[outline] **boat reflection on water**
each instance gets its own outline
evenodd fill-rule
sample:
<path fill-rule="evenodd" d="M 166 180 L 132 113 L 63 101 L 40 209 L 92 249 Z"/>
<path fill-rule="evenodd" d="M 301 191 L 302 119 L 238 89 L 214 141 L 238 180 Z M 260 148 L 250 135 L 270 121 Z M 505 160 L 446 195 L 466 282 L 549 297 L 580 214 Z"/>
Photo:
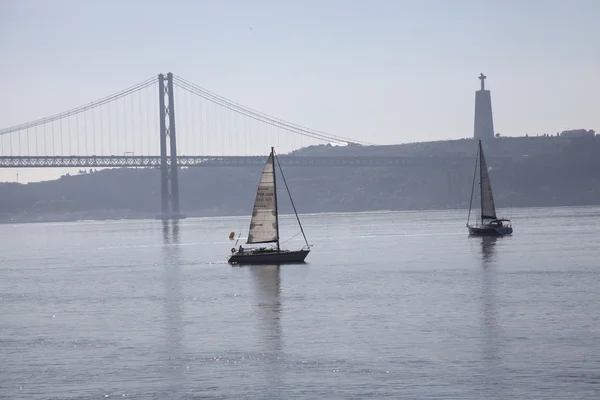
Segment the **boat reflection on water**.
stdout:
<path fill-rule="evenodd" d="M 254 288 L 256 309 L 256 313 L 258 317 L 258 325 L 261 341 L 264 345 L 266 351 L 275 355 L 282 350 L 281 336 L 281 311 L 280 288 L 280 265 L 265 265 L 263 266 L 248 266 L 251 274 Z"/>
<path fill-rule="evenodd" d="M 483 265 L 484 269 L 490 266 L 490 263 L 494 261 L 495 251 L 495 247 L 498 237 L 492 236 L 486 237 L 481 237 L 481 250 Z"/>
<path fill-rule="evenodd" d="M 254 290 L 255 314 L 257 318 L 257 337 L 263 358 L 263 365 L 265 369 L 266 393 L 267 398 L 278 398 L 281 394 L 283 355 L 282 351 L 283 343 L 281 321 L 282 311 L 280 269 L 280 265 L 262 265 L 260 266 L 246 266 L 250 269 Z"/>
<path fill-rule="evenodd" d="M 481 296 L 482 308 L 482 331 L 483 341 L 482 345 L 483 353 L 483 362 L 485 369 L 482 375 L 483 382 L 482 383 L 485 388 L 485 398 L 494 399 L 503 399 L 502 390 L 504 383 L 500 350 L 502 341 L 499 317 L 498 318 L 496 291 L 497 287 L 496 250 L 496 245 L 498 240 L 502 240 L 497 237 L 490 236 L 478 238 L 481 246 L 482 284 L 482 292 Z"/>

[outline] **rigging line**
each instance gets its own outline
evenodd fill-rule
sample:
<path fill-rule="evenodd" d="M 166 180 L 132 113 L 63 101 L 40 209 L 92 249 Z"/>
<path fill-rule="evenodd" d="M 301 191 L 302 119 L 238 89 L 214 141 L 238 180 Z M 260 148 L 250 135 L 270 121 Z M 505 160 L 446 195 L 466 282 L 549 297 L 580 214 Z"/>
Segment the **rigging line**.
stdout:
<path fill-rule="evenodd" d="M 178 76 L 174 75 L 175 79 L 195 88 L 199 91 L 210 95 L 220 99 L 220 100 L 239 107 L 245 109 L 245 110 L 262 116 L 265 118 L 275 121 L 307 131 L 311 131 L 313 133 L 322 135 L 326 137 L 336 138 L 337 140 L 346 141 L 350 139 L 339 136 L 316 130 L 303 126 L 280 119 L 259 111 L 235 102 L 199 86 Z M 354 141 L 354 142 L 367 144 L 367 142 L 360 142 Z"/>
<path fill-rule="evenodd" d="M 301 223 L 294 204 L 285 176 L 283 173 L 278 157 L 274 154 L 276 160 L 286 188 L 289 197 L 296 217 L 300 227 L 300 229 L 304 238 L 305 242 L 308 247 L 310 247 L 306 237 Z"/>
<path fill-rule="evenodd" d="M 363 144 L 371 144 L 366 142 L 358 141 L 340 137 L 333 135 L 321 133 L 312 129 L 304 128 L 298 125 L 275 118 L 273 118 L 263 113 L 261 113 L 217 95 L 215 95 L 208 91 L 204 91 L 200 88 L 194 86 L 183 82 L 176 82 L 177 86 L 185 90 L 187 90 L 197 95 L 231 110 L 234 109 L 238 112 L 244 115 L 252 117 L 250 114 L 254 116 L 253 118 L 272 125 L 290 128 L 285 130 L 297 133 L 303 132 L 314 138 L 329 141 L 346 143 L 351 142 Z"/>
<path fill-rule="evenodd" d="M 74 115 L 105 104 L 133 93 L 149 86 L 155 84 L 155 78 L 150 79 L 114 94 L 101 99 L 73 109 L 71 110 L 33 121 L 28 123 L 17 125 L 0 130 L 0 135 L 2 135 L 14 132 L 48 123 Z"/>
<path fill-rule="evenodd" d="M 285 244 L 285 243 L 299 235 L 300 235 L 301 232 L 300 231 L 296 233 L 296 234 L 282 242 L 279 244 Z"/>
<path fill-rule="evenodd" d="M 198 93 L 186 87 L 176 84 L 179 88 L 190 91 L 195 94 L 213 103 L 221 106 L 225 108 L 238 113 L 244 115 L 257 121 L 265 123 L 270 125 L 274 125 L 284 130 L 294 133 L 306 136 L 315 139 L 328 142 L 334 141 L 335 142 L 341 142 L 340 140 L 323 136 L 296 128 L 286 126 L 280 123 L 275 121 L 271 121 L 263 117 L 253 115 L 242 109 L 241 109 L 227 105 Z"/>

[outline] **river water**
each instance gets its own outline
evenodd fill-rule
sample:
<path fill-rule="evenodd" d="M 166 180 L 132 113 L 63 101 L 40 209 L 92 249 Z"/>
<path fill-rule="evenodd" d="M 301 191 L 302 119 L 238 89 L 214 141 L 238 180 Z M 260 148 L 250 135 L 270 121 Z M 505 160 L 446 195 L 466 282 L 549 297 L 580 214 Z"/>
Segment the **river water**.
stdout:
<path fill-rule="evenodd" d="M 513 210 L 514 236 L 487 240 L 466 236 L 466 211 L 430 211 L 383 213 L 303 215 L 302 222 L 313 249 L 305 265 L 230 267 L 225 261 L 234 242 L 227 239 L 229 232 L 246 234 L 248 217 L 189 219 L 177 223 L 157 221 L 117 221 L 0 225 L 0 399 L 80 399 L 111 398 L 170 399 L 357 399 L 374 398 L 443 399 L 600 399 L 600 265 L 598 245 L 600 234 L 600 208 L 542 208 Z M 299 232 L 293 216 L 282 217 L 282 238 L 292 237 Z M 290 248 L 302 246 L 301 234 L 284 244 Z"/>

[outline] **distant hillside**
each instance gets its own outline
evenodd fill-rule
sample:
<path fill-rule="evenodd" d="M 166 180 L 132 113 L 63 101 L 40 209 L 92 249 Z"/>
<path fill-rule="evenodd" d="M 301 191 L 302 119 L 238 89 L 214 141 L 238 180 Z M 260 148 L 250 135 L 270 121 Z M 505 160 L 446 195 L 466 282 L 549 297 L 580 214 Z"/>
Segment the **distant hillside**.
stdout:
<path fill-rule="evenodd" d="M 428 157 L 428 167 L 321 167 L 291 167 L 284 170 L 299 212 L 321 212 L 461 208 L 468 207 L 473 171 L 471 166 L 449 169 L 444 164 L 436 165 L 436 157 L 448 155 L 475 157 L 476 143 L 473 139 L 388 146 L 349 147 L 315 146 L 293 152 L 302 155 L 367 155 Z M 499 138 L 484 146 L 487 158 L 506 157 L 510 159 L 490 163 L 494 194 L 498 207 L 591 205 L 600 203 L 600 137 L 568 139 L 560 137 L 534 137 L 530 138 Z M 0 220 L 17 219 L 154 217 L 160 211 L 160 171 L 153 169 L 112 169 L 74 176 L 66 176 L 54 181 L 26 184 L 0 183 Z M 180 193 L 182 210 L 190 215 L 246 215 L 250 213 L 261 168 L 198 167 L 180 170 Z M 282 191 L 282 212 L 292 212 Z"/>
<path fill-rule="evenodd" d="M 476 141 L 472 138 L 455 140 L 411 143 L 394 145 L 378 146 L 336 146 L 326 145 L 312 146 L 295 151 L 290 154 L 309 156 L 351 156 L 355 155 L 370 156 L 433 156 L 459 156 L 474 157 L 476 150 Z M 572 141 L 580 139 L 557 136 L 534 136 L 530 137 L 500 137 L 493 140 L 490 145 L 484 144 L 486 153 L 488 157 L 514 158 L 559 152 Z"/>

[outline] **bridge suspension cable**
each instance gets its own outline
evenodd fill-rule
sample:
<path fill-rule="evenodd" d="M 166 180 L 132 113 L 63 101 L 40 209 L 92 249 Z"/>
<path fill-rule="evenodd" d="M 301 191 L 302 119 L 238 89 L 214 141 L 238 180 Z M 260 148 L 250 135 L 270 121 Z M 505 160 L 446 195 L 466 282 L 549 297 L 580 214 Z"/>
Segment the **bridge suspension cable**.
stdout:
<path fill-rule="evenodd" d="M 355 143 L 367 145 L 371 145 L 372 143 L 354 140 L 338 136 L 315 130 L 283 120 L 242 105 L 212 92 L 182 78 L 174 74 L 174 84 L 180 88 L 205 99 L 213 103 L 253 119 L 281 129 L 308 137 L 328 142 L 343 143 Z"/>
<path fill-rule="evenodd" d="M 0 135 L 3 135 L 23 130 L 32 128 L 69 117 L 106 104 L 119 99 L 148 87 L 156 83 L 156 78 L 153 77 L 146 80 L 121 91 L 101 99 L 73 109 L 57 114 L 30 122 L 6 128 L 0 130 Z"/>

